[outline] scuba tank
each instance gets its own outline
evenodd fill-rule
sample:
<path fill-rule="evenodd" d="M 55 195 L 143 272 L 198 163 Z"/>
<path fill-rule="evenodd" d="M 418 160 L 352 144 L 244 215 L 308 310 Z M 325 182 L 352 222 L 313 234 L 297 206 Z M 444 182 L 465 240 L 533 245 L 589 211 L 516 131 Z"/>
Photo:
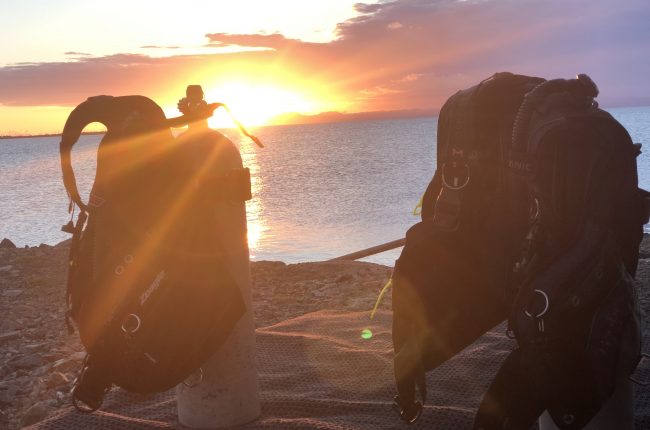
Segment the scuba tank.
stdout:
<path fill-rule="evenodd" d="M 243 169 L 241 156 L 236 146 L 222 134 L 208 127 L 206 120 L 199 120 L 190 123 L 187 130 L 176 138 L 181 150 L 179 160 L 193 178 L 194 184 L 211 184 L 223 177 L 232 181 L 233 186 L 224 188 L 210 185 L 198 193 L 203 204 L 212 205 L 213 210 L 200 211 L 206 218 L 199 221 L 200 225 L 214 224 L 216 238 L 205 237 L 201 228 L 196 242 L 204 240 L 207 246 L 216 239 L 221 243 L 223 255 L 238 286 L 247 310 L 240 318 L 225 342 L 206 362 L 202 364 L 194 383 L 179 384 L 176 389 L 178 418 L 182 425 L 192 428 L 216 428 L 236 426 L 251 421 L 259 416 L 261 409 L 255 360 L 255 335 L 251 301 L 249 255 L 247 239 L 246 209 L 243 200 L 235 198 L 223 200 L 218 193 L 225 192 L 250 196 L 250 181 L 248 169 Z M 203 99 L 203 91 L 199 85 L 190 85 L 187 89 L 187 97 L 179 102 L 179 110 L 186 115 L 210 106 Z M 261 147 L 261 142 L 233 118 L 241 131 Z M 226 108 L 224 104 L 212 104 Z"/>

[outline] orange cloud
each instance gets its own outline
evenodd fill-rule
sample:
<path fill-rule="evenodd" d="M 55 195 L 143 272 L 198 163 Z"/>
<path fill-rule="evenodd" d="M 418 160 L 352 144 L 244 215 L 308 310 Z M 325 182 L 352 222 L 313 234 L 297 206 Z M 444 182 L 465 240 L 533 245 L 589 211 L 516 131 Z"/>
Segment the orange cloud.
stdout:
<path fill-rule="evenodd" d="M 208 46 L 226 46 L 235 45 L 245 47 L 260 47 L 265 48 L 284 49 L 290 44 L 305 43 L 298 40 L 285 38 L 282 34 L 277 33 L 265 35 L 266 34 L 238 34 L 216 33 L 210 33 L 206 35 L 210 43 Z"/>

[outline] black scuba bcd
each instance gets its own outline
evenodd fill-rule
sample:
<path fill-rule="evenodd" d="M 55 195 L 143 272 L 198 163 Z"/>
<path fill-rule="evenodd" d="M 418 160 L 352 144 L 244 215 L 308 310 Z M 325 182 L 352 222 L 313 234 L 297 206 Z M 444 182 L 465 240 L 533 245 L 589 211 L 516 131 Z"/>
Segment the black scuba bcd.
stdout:
<path fill-rule="evenodd" d="M 200 176 L 183 162 L 185 151 L 197 149 L 181 145 L 174 139 L 162 110 L 150 99 L 140 96 L 111 97 L 100 96 L 88 99 L 72 112 L 64 128 L 61 144 L 61 157 L 64 183 L 72 201 L 81 209 L 76 225 L 67 229 L 73 233 L 67 291 L 68 308 L 67 316 L 75 322 L 87 355 L 73 391 L 73 402 L 80 410 L 91 411 L 100 407 L 104 395 L 114 384 L 136 393 L 149 393 L 167 390 L 187 378 L 224 342 L 245 309 L 239 288 L 230 272 L 225 250 L 220 243 L 214 215 L 214 205 L 242 202 L 250 198 L 250 178 L 246 169 L 239 167 L 220 175 Z M 83 202 L 77 189 L 70 154 L 84 127 L 91 122 L 101 122 L 108 129 L 98 148 L 96 175 L 89 201 Z M 203 170 L 210 172 L 213 166 L 207 164 Z M 233 145 L 226 139 L 218 145 Z"/>
<path fill-rule="evenodd" d="M 413 422 L 421 412 L 426 393 L 425 373 L 447 360 L 510 315 L 509 335 L 516 337 L 519 346 L 508 359 L 485 398 L 477 416 L 476 428 L 526 428 L 547 408 L 557 423 L 572 428 L 588 420 L 610 395 L 616 380 L 606 369 L 619 355 L 622 330 L 635 334 L 637 320 L 634 294 L 629 280 L 634 274 L 643 225 L 648 217 L 643 192 L 637 188 L 636 157 L 638 151 L 621 125 L 594 103 L 597 88 L 585 74 L 574 80 L 551 80 L 499 72 L 476 86 L 459 92 L 446 101 L 438 120 L 437 170 L 423 198 L 422 222 L 411 228 L 393 274 L 393 340 L 395 351 L 396 407 L 405 421 Z M 521 394 L 549 392 L 543 381 L 568 394 L 553 403 L 547 395 L 531 396 Z M 562 424 L 564 416 L 573 417 L 572 427 Z M 608 350 L 601 357 L 590 353 L 598 348 Z M 590 324 L 601 329 L 597 334 L 585 330 Z M 538 377 L 520 378 L 523 371 Z M 416 401 L 416 386 L 422 400 Z M 581 399 L 571 404 L 568 397 Z M 562 378 L 574 372 L 575 378 Z M 547 361 L 533 358 L 553 357 Z"/>

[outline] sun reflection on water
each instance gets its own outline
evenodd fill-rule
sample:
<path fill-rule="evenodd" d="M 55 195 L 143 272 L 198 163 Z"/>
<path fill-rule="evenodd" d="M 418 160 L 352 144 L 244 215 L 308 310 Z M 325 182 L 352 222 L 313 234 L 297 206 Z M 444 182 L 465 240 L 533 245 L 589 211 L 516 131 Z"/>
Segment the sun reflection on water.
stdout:
<path fill-rule="evenodd" d="M 255 259 L 255 252 L 259 247 L 261 242 L 268 233 L 268 227 L 264 220 L 260 194 L 264 186 L 263 180 L 260 174 L 260 167 L 258 162 L 257 153 L 260 149 L 246 137 L 240 137 L 238 142 L 242 158 L 243 166 L 249 168 L 251 177 L 251 187 L 252 199 L 246 202 L 248 241 L 249 250 L 251 259 Z M 255 134 L 254 130 L 250 131 Z"/>

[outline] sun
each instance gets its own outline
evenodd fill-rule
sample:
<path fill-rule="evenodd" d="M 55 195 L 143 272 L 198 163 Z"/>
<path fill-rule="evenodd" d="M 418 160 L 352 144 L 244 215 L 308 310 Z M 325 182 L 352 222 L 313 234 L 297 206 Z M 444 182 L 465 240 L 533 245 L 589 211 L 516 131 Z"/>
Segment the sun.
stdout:
<path fill-rule="evenodd" d="M 229 83 L 219 83 L 209 87 L 204 87 L 205 99 L 208 103 L 217 102 L 225 103 L 236 118 L 246 126 L 255 126 L 266 125 L 271 118 L 280 114 L 294 112 L 305 114 L 313 113 L 317 105 L 298 92 L 281 87 L 249 85 L 245 83 L 233 82 Z M 225 112 L 218 109 L 209 121 L 210 127 L 232 127 L 233 123 Z"/>

